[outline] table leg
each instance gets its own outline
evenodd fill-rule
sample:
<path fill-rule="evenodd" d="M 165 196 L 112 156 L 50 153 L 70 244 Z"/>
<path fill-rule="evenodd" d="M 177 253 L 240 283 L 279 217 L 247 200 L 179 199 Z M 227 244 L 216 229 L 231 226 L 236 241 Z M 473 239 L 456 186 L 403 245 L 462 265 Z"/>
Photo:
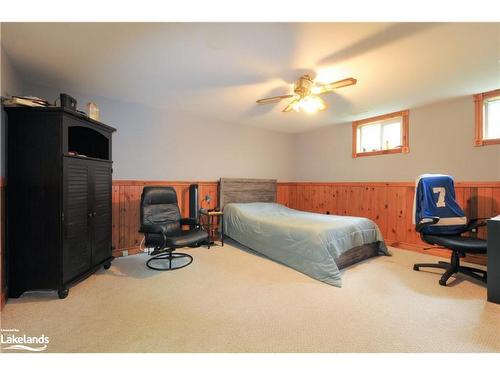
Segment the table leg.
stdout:
<path fill-rule="evenodd" d="M 221 245 L 224 246 L 224 216 L 222 215 L 220 216 L 221 226 Z"/>
<path fill-rule="evenodd" d="M 208 249 L 210 249 L 211 239 L 211 218 L 208 214 L 207 216 L 207 221 L 208 235 Z"/>

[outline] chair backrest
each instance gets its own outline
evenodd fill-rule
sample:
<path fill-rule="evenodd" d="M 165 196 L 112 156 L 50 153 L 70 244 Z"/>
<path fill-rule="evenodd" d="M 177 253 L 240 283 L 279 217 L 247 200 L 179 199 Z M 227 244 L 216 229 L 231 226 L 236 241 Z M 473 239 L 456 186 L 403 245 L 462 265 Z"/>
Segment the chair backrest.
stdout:
<path fill-rule="evenodd" d="M 165 186 L 145 186 L 141 195 L 140 216 L 140 220 L 141 228 L 145 228 L 153 226 L 160 226 L 166 229 L 166 234 L 173 234 L 181 229 L 180 221 L 181 217 L 178 205 L 176 192 L 173 187 Z"/>
<path fill-rule="evenodd" d="M 455 192 L 454 181 L 452 177 L 447 175 L 431 174 L 426 174 L 418 177 L 416 181 L 416 187 L 414 205 L 414 223 L 419 223 L 422 219 L 432 217 L 439 217 L 440 219 L 438 223 L 426 226 L 421 230 L 421 234 L 449 235 L 462 233 L 467 224 L 467 220 L 462 209 L 456 201 Z"/>

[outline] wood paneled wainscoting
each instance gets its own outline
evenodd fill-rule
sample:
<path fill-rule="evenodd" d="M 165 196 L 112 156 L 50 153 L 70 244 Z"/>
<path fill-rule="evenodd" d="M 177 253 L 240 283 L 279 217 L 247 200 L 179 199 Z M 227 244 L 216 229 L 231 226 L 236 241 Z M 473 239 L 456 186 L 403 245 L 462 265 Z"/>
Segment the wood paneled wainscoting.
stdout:
<path fill-rule="evenodd" d="M 277 197 L 278 202 L 292 208 L 317 213 L 368 217 L 377 223 L 387 243 L 391 245 L 421 252 L 425 248 L 428 253 L 448 257 L 449 251 L 431 247 L 421 241 L 412 224 L 412 214 L 414 194 L 414 182 L 366 182 L 319 183 L 315 182 L 278 182 Z M 189 207 L 189 185 L 197 182 L 187 182 L 127 180 L 114 180 L 113 185 L 113 235 L 112 240 L 114 256 L 122 256 L 124 250 L 131 254 L 137 253 L 143 236 L 139 232 L 139 210 L 141 193 L 144 186 L 155 185 L 173 186 L 177 192 L 182 216 L 187 218 Z M 500 214 L 500 182 L 457 182 L 456 187 L 457 199 L 466 212 L 467 217 L 480 217 L 485 218 Z M 0 213 L 0 247 L 1 307 L 5 304 L 6 291 L 5 276 L 4 225 L 4 196 L 5 186 L 4 179 L 0 179 L 0 193 L 1 197 Z M 199 182 L 200 207 L 211 208 L 217 206 L 217 182 L 213 181 Z M 484 264 L 486 260 L 482 255 L 468 258 L 472 262 Z M 477 235 L 483 239 L 487 235 L 483 227 Z M 211 200 L 209 205 L 204 200 L 205 195 L 210 195 Z"/>
<path fill-rule="evenodd" d="M 139 231 L 140 211 L 140 202 L 143 186 L 170 186 L 174 187 L 177 193 L 179 206 L 182 217 L 189 217 L 189 185 L 195 183 L 199 184 L 199 195 L 200 207 L 207 208 L 214 208 L 217 204 L 217 182 L 160 181 L 124 180 L 113 180 L 112 203 L 112 235 L 113 257 L 122 256 L 124 251 L 128 251 L 128 255 L 138 253 L 143 236 Z M 209 205 L 204 199 L 207 194 L 212 198 Z"/>
<path fill-rule="evenodd" d="M 390 245 L 421 252 L 425 251 L 431 254 L 448 257 L 450 252 L 423 243 L 415 229 L 412 222 L 415 188 L 413 182 L 354 182 L 332 183 L 302 182 L 288 182 L 278 184 L 278 201 L 292 208 L 306 211 L 339 215 L 358 216 L 370 218 L 377 223 L 386 241 Z M 467 218 L 487 218 L 500 214 L 500 182 L 456 182 L 456 189 L 457 200 L 464 210 Z M 486 262 L 485 256 L 479 255 L 467 257 L 469 261 L 482 264 Z M 481 228 L 477 235 L 481 238 L 486 238 L 485 228 Z"/>
<path fill-rule="evenodd" d="M 447 257 L 449 252 L 429 245 L 422 242 L 412 223 L 414 189 L 414 182 L 347 182 L 335 183 L 313 182 L 279 182 L 277 192 L 278 202 L 292 208 L 316 213 L 368 217 L 377 223 L 386 241 L 390 245 L 421 252 L 425 249 L 426 253 Z M 137 253 L 143 236 L 139 232 L 139 205 L 143 186 L 152 185 L 162 185 L 173 186 L 177 191 L 182 217 L 188 217 L 188 189 L 190 184 L 195 182 L 148 181 L 130 180 L 114 180 L 113 185 L 113 256 L 121 256 L 123 251 L 127 250 L 129 254 Z M 469 218 L 479 217 L 486 218 L 500 214 L 500 182 L 456 182 L 457 199 Z M 199 190 L 200 206 L 211 208 L 217 206 L 217 182 L 213 181 L 199 182 Z M 485 264 L 485 256 L 470 256 L 468 260 L 476 263 Z M 211 196 L 210 207 L 203 200 L 206 194 Z M 483 227 L 477 235 L 483 239 L 487 235 Z"/>

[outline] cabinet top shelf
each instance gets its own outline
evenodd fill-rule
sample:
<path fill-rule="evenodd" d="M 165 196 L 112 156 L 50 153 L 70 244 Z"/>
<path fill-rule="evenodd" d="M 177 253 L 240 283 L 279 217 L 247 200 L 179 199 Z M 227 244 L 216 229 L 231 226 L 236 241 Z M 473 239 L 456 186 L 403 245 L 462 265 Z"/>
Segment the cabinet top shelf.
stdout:
<path fill-rule="evenodd" d="M 56 112 L 65 113 L 77 118 L 90 122 L 100 127 L 102 127 L 111 132 L 115 132 L 117 129 L 105 124 L 98 121 L 94 120 L 83 114 L 72 110 L 61 107 L 38 107 L 16 106 L 6 107 L 3 108 L 9 112 L 11 111 L 28 112 Z"/>

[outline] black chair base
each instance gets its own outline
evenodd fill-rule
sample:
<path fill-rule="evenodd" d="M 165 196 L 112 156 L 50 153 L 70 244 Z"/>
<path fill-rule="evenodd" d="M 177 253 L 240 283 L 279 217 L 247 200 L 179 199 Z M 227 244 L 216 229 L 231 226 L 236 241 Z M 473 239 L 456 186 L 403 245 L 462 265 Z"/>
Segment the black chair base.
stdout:
<path fill-rule="evenodd" d="M 451 258 L 451 262 L 446 262 L 440 261 L 436 264 L 430 263 L 424 263 L 414 264 L 413 269 L 418 272 L 421 267 L 429 268 L 433 268 L 444 269 L 445 271 L 439 281 L 439 285 L 446 286 L 449 278 L 453 275 L 457 273 L 461 273 L 485 283 L 487 282 L 487 271 L 470 267 L 462 266 L 460 264 L 460 254 L 453 250 Z"/>
<path fill-rule="evenodd" d="M 160 271 L 170 271 L 175 270 L 186 267 L 192 263 L 193 259 L 191 255 L 184 253 L 180 253 L 178 252 L 174 253 L 171 251 L 167 251 L 169 252 L 162 253 L 158 255 L 154 256 L 148 260 L 146 264 L 149 269 Z M 189 260 L 188 262 L 179 266 L 173 266 L 172 260 L 181 258 L 188 258 Z M 158 261 L 162 263 L 165 262 L 167 266 L 165 267 L 159 267 L 149 264 L 156 261 L 157 263 Z"/>

